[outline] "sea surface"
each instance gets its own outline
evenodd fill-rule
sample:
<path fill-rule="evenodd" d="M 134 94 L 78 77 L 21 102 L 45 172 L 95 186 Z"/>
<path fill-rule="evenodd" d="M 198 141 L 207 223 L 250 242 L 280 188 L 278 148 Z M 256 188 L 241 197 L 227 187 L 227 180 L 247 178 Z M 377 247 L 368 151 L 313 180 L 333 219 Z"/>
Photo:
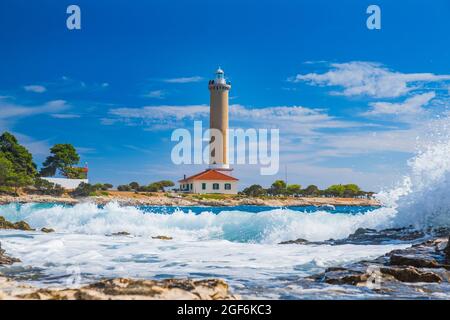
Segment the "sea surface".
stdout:
<path fill-rule="evenodd" d="M 247 206 L 215 208 L 197 207 L 142 207 L 122 206 L 113 202 L 103 206 L 87 203 L 74 205 L 48 204 L 12 204 L 0 206 L 0 213 L 11 221 L 25 220 L 34 228 L 50 227 L 56 229 L 55 233 L 46 234 L 41 232 L 0 231 L 1 246 L 11 255 L 20 259 L 22 263 L 0 269 L 2 273 L 38 286 L 66 287 L 79 285 L 107 277 L 123 277 L 157 279 L 170 278 L 223 278 L 230 284 L 233 292 L 245 298 L 296 299 L 319 298 L 355 298 L 355 294 L 362 298 L 373 295 L 369 290 L 320 285 L 305 281 L 305 277 L 324 271 L 328 267 L 377 257 L 394 249 L 408 247 L 405 243 L 389 243 L 381 245 L 279 245 L 283 241 L 301 238 L 313 241 L 344 238 L 360 227 L 377 228 L 388 226 L 392 210 L 385 208 L 363 207 L 339 207 L 333 208 L 301 207 L 279 208 Z M 171 236 L 173 240 L 162 240 L 151 238 L 158 236 Z M 128 236 L 111 235 L 118 232 L 129 232 Z"/>

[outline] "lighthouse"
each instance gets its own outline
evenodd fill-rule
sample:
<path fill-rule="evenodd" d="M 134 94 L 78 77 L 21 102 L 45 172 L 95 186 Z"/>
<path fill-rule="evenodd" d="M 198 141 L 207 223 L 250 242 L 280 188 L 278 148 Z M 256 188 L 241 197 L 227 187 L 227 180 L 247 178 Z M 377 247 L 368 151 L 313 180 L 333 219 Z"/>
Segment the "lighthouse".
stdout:
<path fill-rule="evenodd" d="M 209 81 L 208 86 L 210 93 L 210 145 L 209 168 L 197 174 L 179 180 L 180 186 L 179 191 L 188 193 L 209 194 L 213 193 L 226 194 L 237 194 L 238 190 L 237 183 L 240 180 L 230 175 L 232 170 L 229 166 L 228 149 L 228 124 L 229 126 L 228 111 L 229 107 L 228 102 L 228 93 L 231 88 L 231 84 L 226 81 L 223 70 L 219 67 L 215 73 L 215 78 Z"/>
<path fill-rule="evenodd" d="M 229 110 L 229 90 L 231 89 L 231 85 L 225 78 L 224 71 L 219 67 L 215 73 L 215 79 L 209 81 L 208 86 L 210 93 L 210 158 L 209 165 L 211 169 L 222 170 L 229 170 L 228 151 L 228 132 L 229 120 L 228 116 Z"/>

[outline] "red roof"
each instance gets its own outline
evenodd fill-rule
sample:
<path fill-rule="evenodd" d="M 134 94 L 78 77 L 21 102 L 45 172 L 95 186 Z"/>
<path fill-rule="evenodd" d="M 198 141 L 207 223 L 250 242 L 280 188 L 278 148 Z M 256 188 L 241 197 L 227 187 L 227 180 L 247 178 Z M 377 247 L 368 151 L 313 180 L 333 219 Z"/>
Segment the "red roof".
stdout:
<path fill-rule="evenodd" d="M 191 176 L 181 180 L 178 181 L 181 182 L 186 182 L 190 180 L 211 180 L 232 181 L 238 181 L 239 179 L 233 177 L 225 174 L 217 170 L 212 169 L 208 169 L 204 171 L 195 175 Z"/>

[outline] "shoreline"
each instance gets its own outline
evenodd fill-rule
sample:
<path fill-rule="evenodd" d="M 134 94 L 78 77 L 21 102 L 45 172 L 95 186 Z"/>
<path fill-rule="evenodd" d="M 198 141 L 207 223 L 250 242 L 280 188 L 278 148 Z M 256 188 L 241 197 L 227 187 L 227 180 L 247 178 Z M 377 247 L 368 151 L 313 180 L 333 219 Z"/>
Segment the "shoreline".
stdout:
<path fill-rule="evenodd" d="M 17 196 L 4 195 L 0 195 L 0 205 L 4 205 L 12 203 L 50 203 L 67 204 L 72 205 L 82 203 L 91 202 L 102 205 L 112 202 L 117 202 L 121 205 L 136 206 L 163 206 L 180 207 L 199 206 L 212 207 L 253 206 L 282 207 L 325 206 L 367 206 L 378 207 L 382 205 L 376 199 L 345 198 L 306 197 L 292 198 L 262 198 L 248 197 L 228 196 L 208 198 L 208 196 L 194 195 L 142 194 L 137 194 L 133 192 L 125 192 L 111 191 L 106 195 L 92 196 L 80 198 L 75 198 L 68 196 L 55 196 L 26 194 Z"/>

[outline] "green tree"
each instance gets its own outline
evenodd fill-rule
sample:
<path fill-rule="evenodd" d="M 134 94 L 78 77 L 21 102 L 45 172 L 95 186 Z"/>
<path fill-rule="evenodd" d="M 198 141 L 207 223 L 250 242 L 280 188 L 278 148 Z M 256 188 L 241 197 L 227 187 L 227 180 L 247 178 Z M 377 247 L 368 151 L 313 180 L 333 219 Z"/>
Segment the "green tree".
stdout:
<path fill-rule="evenodd" d="M 243 189 L 241 193 L 247 196 L 254 197 L 258 197 L 267 195 L 267 190 L 265 189 L 260 185 L 255 184 Z"/>
<path fill-rule="evenodd" d="M 285 181 L 281 180 L 276 180 L 271 186 L 268 191 L 269 191 L 270 194 L 275 195 L 281 195 L 286 193 L 286 185 Z"/>
<path fill-rule="evenodd" d="M 320 189 L 315 185 L 310 185 L 301 192 L 306 196 L 319 196 L 320 194 Z"/>
<path fill-rule="evenodd" d="M 131 191 L 131 187 L 128 185 L 118 185 L 117 190 L 120 191 Z"/>
<path fill-rule="evenodd" d="M 361 190 L 359 186 L 355 184 L 348 184 L 344 185 L 345 190 L 344 191 L 344 196 L 347 197 L 355 197 L 360 195 L 361 194 Z"/>
<path fill-rule="evenodd" d="M 55 144 L 50 150 L 52 155 L 47 157 L 44 163 L 40 173 L 43 176 L 54 176 L 58 170 L 62 173 L 61 174 L 69 178 L 77 177 L 81 176 L 82 168 L 77 168 L 74 170 L 73 166 L 79 163 L 80 158 L 72 144 Z"/>
<path fill-rule="evenodd" d="M 324 191 L 327 196 L 343 197 L 346 189 L 344 188 L 346 187 L 341 184 L 337 184 L 339 185 L 332 185 L 329 187 Z"/>
<path fill-rule="evenodd" d="M 286 189 L 287 194 L 292 195 L 296 195 L 300 194 L 301 190 L 301 185 L 297 184 L 290 184 L 292 185 L 288 185 Z"/>
<path fill-rule="evenodd" d="M 131 182 L 129 185 L 132 190 L 138 191 L 139 187 L 140 187 L 138 183 L 136 182 Z"/>
<path fill-rule="evenodd" d="M 0 151 L 0 186 L 11 186 L 12 183 L 14 178 L 15 178 L 15 174 L 14 167 L 10 160 L 8 160 L 4 153 Z"/>
<path fill-rule="evenodd" d="M 32 156 L 30 152 L 23 146 L 19 144 L 17 140 L 13 135 L 8 132 L 4 132 L 0 137 L 0 150 L 8 160 L 12 163 L 14 171 L 17 174 L 24 177 L 34 178 L 37 173 L 36 166 L 33 162 Z"/>
<path fill-rule="evenodd" d="M 37 191 L 41 194 L 49 195 L 60 196 L 64 193 L 64 189 L 58 184 L 52 183 L 44 179 L 38 178 L 35 179 L 35 183 L 34 185 Z"/>

